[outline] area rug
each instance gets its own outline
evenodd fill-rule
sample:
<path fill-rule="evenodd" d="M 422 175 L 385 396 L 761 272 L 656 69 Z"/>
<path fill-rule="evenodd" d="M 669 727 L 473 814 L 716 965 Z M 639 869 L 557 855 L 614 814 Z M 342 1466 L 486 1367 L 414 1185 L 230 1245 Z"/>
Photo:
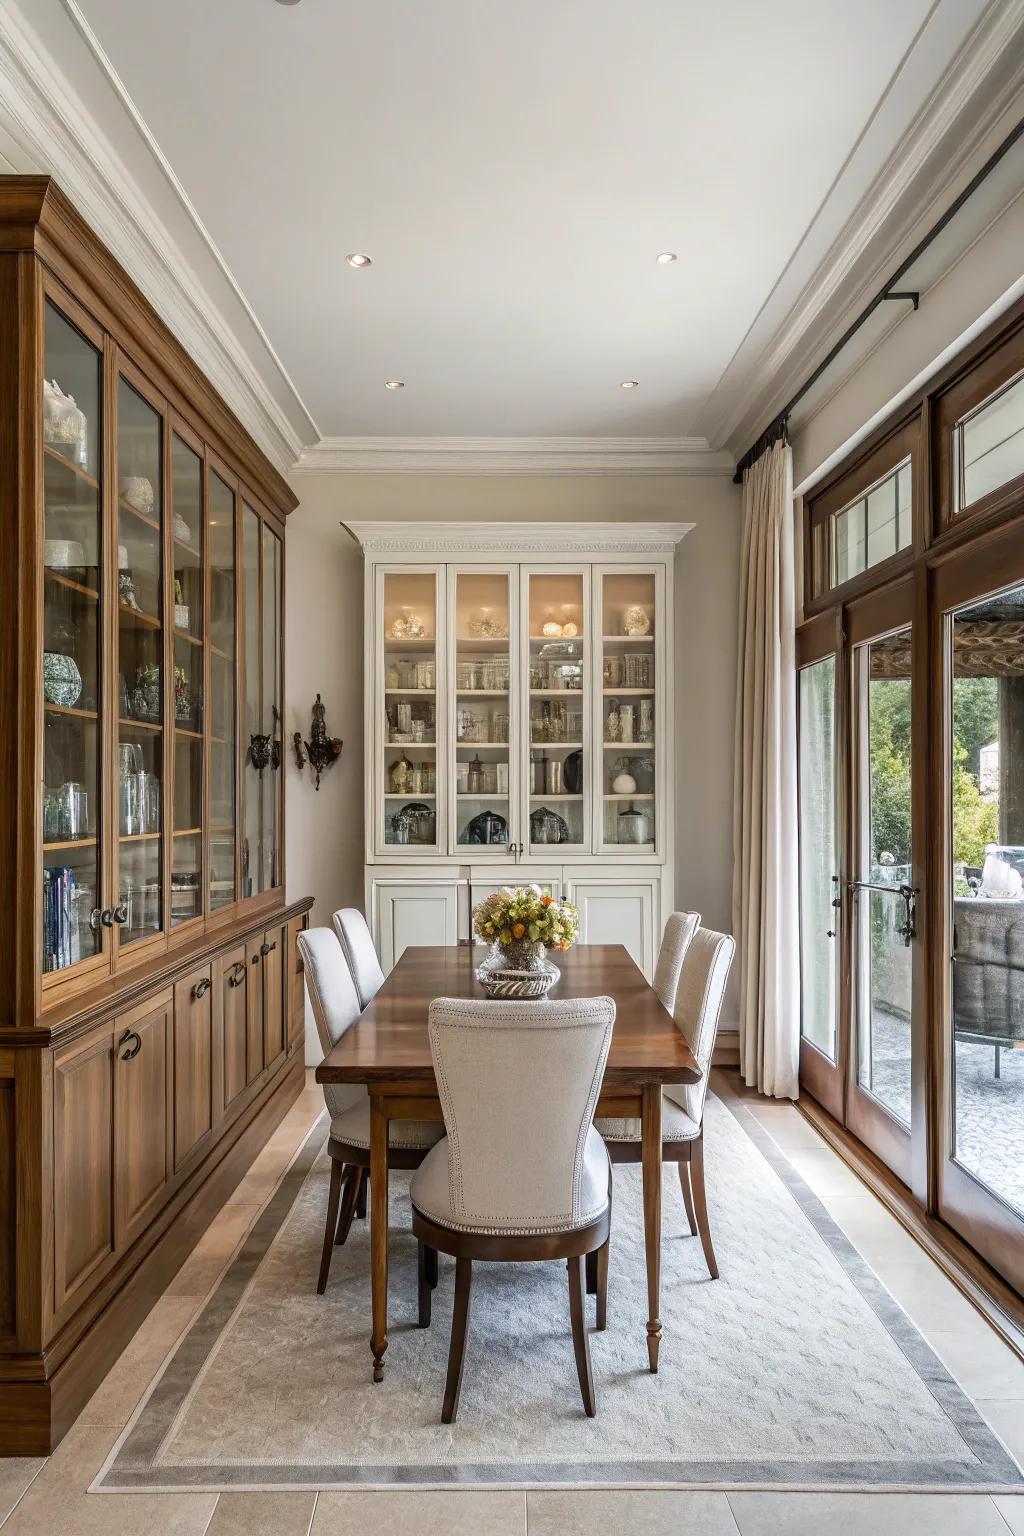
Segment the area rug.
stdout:
<path fill-rule="evenodd" d="M 781 1151 L 745 1107 L 710 1098 L 705 1112 L 709 1203 L 722 1279 L 709 1280 L 698 1239 L 689 1236 L 674 1167 L 665 1168 L 661 1366 L 655 1377 L 646 1370 L 646 1296 L 640 1169 L 616 1168 L 607 1332 L 590 1334 L 599 1410 L 593 1421 L 583 1415 L 572 1354 L 565 1265 L 477 1265 L 471 1328 L 458 1421 L 448 1428 L 440 1423 L 453 1291 L 454 1263 L 443 1256 L 430 1329 L 416 1328 L 416 1246 L 410 1230 L 408 1176 L 392 1175 L 389 1344 L 384 1383 L 370 1382 L 369 1222 L 358 1222 L 334 1258 L 327 1293 L 315 1295 L 327 1195 L 326 1117 L 317 1123 L 192 1326 L 181 1338 L 93 1484 L 95 1491 L 206 1489 L 542 1487 L 1021 1491 L 1024 1479 L 1012 1457 Z"/>

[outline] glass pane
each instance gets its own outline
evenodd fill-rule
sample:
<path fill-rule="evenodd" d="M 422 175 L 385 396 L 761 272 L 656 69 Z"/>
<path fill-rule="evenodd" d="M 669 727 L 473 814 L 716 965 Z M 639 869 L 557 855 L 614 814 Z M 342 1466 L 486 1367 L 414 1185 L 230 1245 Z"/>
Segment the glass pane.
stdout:
<path fill-rule="evenodd" d="M 840 585 L 909 546 L 912 539 L 912 491 L 911 462 L 906 460 L 866 494 L 832 517 L 833 551 L 833 585 Z"/>
<path fill-rule="evenodd" d="M 528 835 L 531 852 L 542 851 L 551 844 L 586 846 L 591 809 L 586 798 L 591 783 L 585 767 L 590 724 L 585 705 L 587 638 L 585 634 L 584 585 L 581 572 L 529 575 L 527 623 L 529 651 L 529 810 Z"/>
<path fill-rule="evenodd" d="M 961 475 L 960 506 L 967 506 L 1024 472 L 1024 378 L 1020 378 L 957 426 Z"/>
<path fill-rule="evenodd" d="M 383 788 L 384 842 L 389 845 L 437 846 L 436 580 L 433 572 L 385 573 L 383 580 L 383 651 L 384 655 Z"/>
<path fill-rule="evenodd" d="M 655 760 L 655 579 L 653 573 L 604 575 L 602 597 L 602 795 L 602 837 L 604 846 L 632 846 L 649 853 L 655 847 L 656 807 Z"/>
<path fill-rule="evenodd" d="M 836 935 L 838 914 L 832 904 L 837 895 L 835 736 L 835 658 L 829 657 L 799 672 L 799 868 L 801 925 L 802 1035 L 834 1062 L 836 1054 Z"/>
<path fill-rule="evenodd" d="M 247 897 L 260 890 L 260 867 L 262 839 L 261 817 L 262 809 L 258 772 L 253 765 L 251 753 L 254 742 L 262 733 L 262 634 L 260 608 L 261 531 L 259 517 L 249 508 L 244 506 L 242 518 L 245 654 L 245 723 L 243 740 L 245 772 L 244 833 L 242 852 L 243 895 Z"/>
<path fill-rule="evenodd" d="M 953 900 L 954 1155 L 959 1163 L 1014 1209 L 1024 1214 L 1024 584 L 1003 595 L 958 611 L 953 620 L 951 808 Z"/>
<path fill-rule="evenodd" d="M 455 582 L 455 732 L 454 755 L 456 841 L 461 844 L 506 846 L 510 837 L 510 614 L 509 577 L 503 573 L 459 572 Z"/>
<path fill-rule="evenodd" d="M 858 649 L 856 659 L 861 747 L 859 764 L 858 879 L 884 889 L 859 890 L 857 899 L 854 960 L 860 1085 L 878 1099 L 909 1128 L 911 1112 L 911 951 L 902 933 L 907 910 L 898 887 L 911 884 L 911 633 L 910 628 Z"/>
<path fill-rule="evenodd" d="M 100 575 L 102 562 L 99 460 L 102 361 L 99 353 L 50 303 L 46 304 L 43 402 L 44 518 L 43 692 L 44 696 L 42 970 L 48 972 L 65 968 L 102 950 L 102 930 L 94 918 L 100 905 L 101 768 L 100 751 L 101 678 Z"/>
<path fill-rule="evenodd" d="M 209 631 L 210 691 L 208 717 L 209 743 L 209 904 L 211 912 L 231 904 L 236 898 L 235 854 L 236 813 L 235 640 L 235 498 L 229 487 L 212 470 L 208 480 L 207 555 L 209 570 Z"/>
<path fill-rule="evenodd" d="M 171 511 L 173 522 L 172 551 L 174 578 L 175 719 L 171 880 L 171 926 L 203 915 L 202 862 L 204 687 L 203 616 L 204 606 L 202 551 L 203 531 L 202 500 L 202 462 L 196 453 L 178 437 L 173 435 L 171 461 Z"/>
<path fill-rule="evenodd" d="M 163 538 L 162 421 L 159 414 L 122 378 L 118 386 L 117 456 L 118 472 L 118 663 L 120 707 L 118 762 L 119 818 L 118 900 L 127 915 L 119 927 L 119 944 L 126 945 L 163 928 L 162 856 L 163 676 Z M 175 709 L 180 690 L 175 672 Z"/>
<path fill-rule="evenodd" d="M 262 715 L 264 732 L 270 735 L 276 745 L 276 763 L 280 763 L 281 742 L 280 621 L 281 595 L 281 548 L 279 538 L 264 524 L 263 531 L 263 600 Z M 271 764 L 261 775 L 262 821 L 263 838 L 259 889 L 265 891 L 279 884 L 278 815 L 279 772 L 272 757 Z"/>

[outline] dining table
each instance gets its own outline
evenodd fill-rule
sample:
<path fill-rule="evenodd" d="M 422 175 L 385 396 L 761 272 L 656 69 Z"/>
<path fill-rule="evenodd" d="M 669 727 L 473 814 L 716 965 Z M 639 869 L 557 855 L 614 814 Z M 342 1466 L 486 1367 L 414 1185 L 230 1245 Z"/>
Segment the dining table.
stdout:
<path fill-rule="evenodd" d="M 438 997 L 477 998 L 487 1007 L 486 993 L 475 975 L 484 953 L 479 945 L 407 947 L 369 1004 L 316 1069 L 320 1084 L 365 1084 L 370 1096 L 370 1219 L 373 1381 L 382 1382 L 388 1339 L 388 1129 L 392 1120 L 443 1121 L 428 1034 L 428 1013 L 431 1002 Z M 579 944 L 556 956 L 560 976 L 547 995 L 550 999 L 610 996 L 617 1006 L 612 1038 L 596 1111 L 596 1118 L 638 1118 L 641 1123 L 641 1154 L 648 1306 L 646 1325 L 647 1363 L 651 1372 L 657 1372 L 663 1331 L 660 1316 L 660 1273 L 662 1181 L 662 1087 L 699 1082 L 702 1072 L 680 1029 L 623 945 Z M 522 1071 L 529 1074 L 529 1059 L 523 1059 Z"/>

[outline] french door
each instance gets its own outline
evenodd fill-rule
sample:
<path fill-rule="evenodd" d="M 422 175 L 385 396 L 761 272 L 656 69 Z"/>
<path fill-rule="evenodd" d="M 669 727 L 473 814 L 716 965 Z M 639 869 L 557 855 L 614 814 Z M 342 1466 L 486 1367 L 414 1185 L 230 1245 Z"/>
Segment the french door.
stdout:
<path fill-rule="evenodd" d="M 916 827 L 912 769 L 913 713 L 913 587 L 906 580 L 855 601 L 802 637 L 799 689 L 800 869 L 802 986 L 801 1078 L 806 1088 L 904 1180 L 911 1183 L 911 1133 L 917 1057 L 913 1042 L 922 1033 L 915 959 L 920 872 L 915 856 L 921 830 Z"/>

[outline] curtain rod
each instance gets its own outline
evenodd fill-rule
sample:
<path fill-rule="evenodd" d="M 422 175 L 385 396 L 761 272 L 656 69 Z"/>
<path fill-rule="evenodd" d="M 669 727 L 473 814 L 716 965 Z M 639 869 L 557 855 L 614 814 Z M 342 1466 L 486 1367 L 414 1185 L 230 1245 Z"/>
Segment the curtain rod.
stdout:
<path fill-rule="evenodd" d="M 897 291 L 895 286 L 943 231 L 1016 143 L 1024 136 L 1024 118 L 1015 126 L 933 226 L 929 230 L 846 330 L 788 402 L 777 414 L 751 447 L 738 460 L 733 483 L 741 484 L 743 474 L 767 448 L 780 438 L 785 437 L 791 412 L 845 348 L 878 307 L 884 302 L 904 300 L 911 302 L 915 311 L 919 308 L 920 293 L 916 291 Z"/>

